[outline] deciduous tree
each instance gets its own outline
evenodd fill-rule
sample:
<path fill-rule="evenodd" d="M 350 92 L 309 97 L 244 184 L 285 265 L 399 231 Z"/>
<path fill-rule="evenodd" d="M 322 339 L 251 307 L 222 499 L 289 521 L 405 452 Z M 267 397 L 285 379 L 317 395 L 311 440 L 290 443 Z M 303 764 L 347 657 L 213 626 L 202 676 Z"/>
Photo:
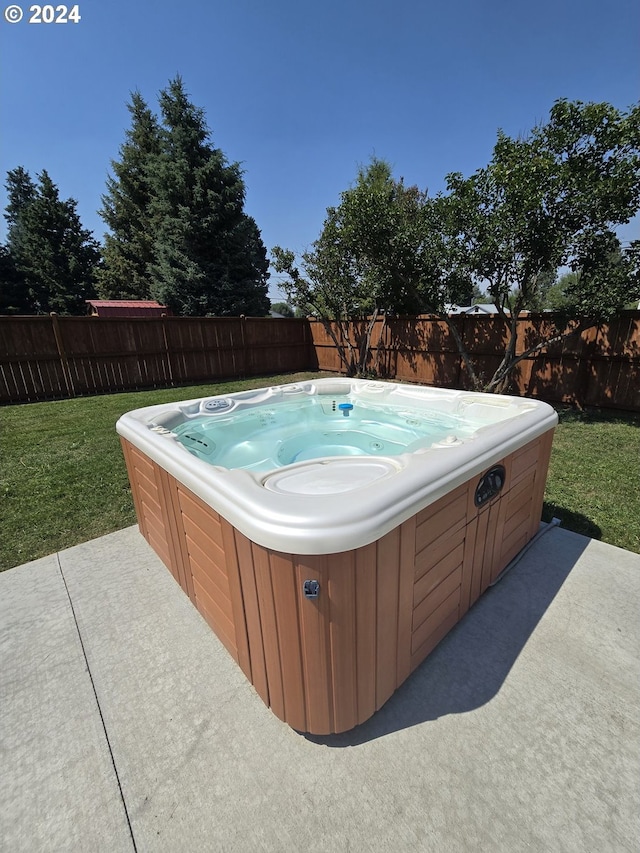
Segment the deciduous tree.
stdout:
<path fill-rule="evenodd" d="M 362 375 L 376 367 L 368 362 L 372 330 L 377 319 L 391 314 L 420 312 L 425 304 L 424 293 L 431 275 L 431 250 L 424 222 L 427 195 L 415 187 L 405 187 L 402 180 L 394 180 L 389 164 L 374 157 L 368 166 L 360 169 L 355 184 L 341 194 L 340 205 L 328 208 L 322 232 L 309 251 L 301 256 L 301 273 L 293 252 L 277 247 L 272 250 L 275 269 L 288 277 L 281 284 L 291 303 L 321 319 L 335 344 L 347 373 Z"/>
<path fill-rule="evenodd" d="M 277 302 L 271 304 L 271 311 L 275 312 L 285 318 L 295 318 L 295 312 L 293 308 L 288 303 L 284 302 Z"/>
<path fill-rule="evenodd" d="M 586 104 L 561 100 L 553 106 L 548 123 L 536 127 L 527 138 L 512 139 L 500 131 L 490 164 L 465 180 L 459 173 L 447 176 L 448 194 L 442 202 L 448 213 L 443 220 L 444 239 L 456 248 L 460 267 L 477 283 L 484 283 L 508 333 L 503 359 L 492 377 L 479 376 L 472 363 L 467 364 L 473 385 L 491 390 L 506 390 L 516 364 L 549 345 L 610 317 L 640 293 L 634 253 L 623 252 L 615 228 L 631 219 L 640 208 L 640 106 L 623 113 L 608 104 Z M 522 352 L 516 352 L 517 319 L 522 309 L 540 309 L 552 275 L 561 267 L 569 267 L 577 274 L 574 283 L 564 291 L 563 310 L 541 338 L 529 340 Z"/>
<path fill-rule="evenodd" d="M 466 179 L 458 172 L 447 176 L 447 191 L 433 198 L 392 178 L 388 164 L 375 160 L 359 174 L 355 186 L 342 193 L 340 206 L 328 209 L 322 233 L 298 266 L 292 251 L 274 248 L 275 269 L 288 275 L 282 286 L 292 302 L 324 319 L 348 373 L 363 372 L 367 363 L 371 329 L 379 313 L 429 311 L 448 322 L 473 387 L 491 391 L 506 391 L 519 361 L 604 320 L 640 296 L 638 242 L 623 250 L 615 228 L 630 221 L 640 208 L 640 105 L 624 113 L 607 104 L 587 104 L 562 100 L 553 105 L 548 123 L 539 125 L 526 137 L 514 139 L 499 131 L 491 162 Z M 493 376 L 481 375 L 447 310 L 451 304 L 469 304 L 472 293 L 481 287 L 496 306 L 505 331 L 505 350 Z M 561 311 L 518 351 L 517 321 L 521 311 L 541 309 L 559 268 L 569 267 L 576 276 L 563 290 Z"/>

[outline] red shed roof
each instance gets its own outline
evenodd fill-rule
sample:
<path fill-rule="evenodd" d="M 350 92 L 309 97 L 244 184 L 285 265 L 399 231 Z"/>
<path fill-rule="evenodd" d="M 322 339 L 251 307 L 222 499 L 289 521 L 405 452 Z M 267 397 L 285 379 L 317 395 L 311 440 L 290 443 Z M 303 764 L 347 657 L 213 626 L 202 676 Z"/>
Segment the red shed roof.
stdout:
<path fill-rule="evenodd" d="M 107 317 L 160 316 L 163 314 L 172 314 L 168 308 L 153 300 L 87 300 L 90 314 L 94 316 Z"/>

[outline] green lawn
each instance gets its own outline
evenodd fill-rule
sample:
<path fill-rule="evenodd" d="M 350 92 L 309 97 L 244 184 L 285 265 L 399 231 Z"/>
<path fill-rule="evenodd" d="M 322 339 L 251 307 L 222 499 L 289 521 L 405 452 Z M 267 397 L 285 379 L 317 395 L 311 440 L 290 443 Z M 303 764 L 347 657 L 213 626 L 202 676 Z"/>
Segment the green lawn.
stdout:
<path fill-rule="evenodd" d="M 144 406 L 211 395 L 318 376 L 316 372 L 213 384 L 127 393 L 21 405 L 0 408 L 0 571 L 136 523 L 128 480 L 115 423 L 123 413 Z"/>
<path fill-rule="evenodd" d="M 610 411 L 586 412 L 566 409 L 559 411 L 560 422 L 555 434 L 545 498 L 543 520 L 548 521 L 555 515 L 560 518 L 564 527 L 640 554 L 640 415 Z"/>
<path fill-rule="evenodd" d="M 114 425 L 121 413 L 155 403 L 192 398 L 316 376 L 308 373 L 174 389 L 163 389 L 0 408 L 0 571 L 135 523 L 135 517 L 124 463 Z M 627 415 L 562 412 L 554 443 L 543 519 L 559 516 L 567 528 L 640 553 L 640 417 Z"/>

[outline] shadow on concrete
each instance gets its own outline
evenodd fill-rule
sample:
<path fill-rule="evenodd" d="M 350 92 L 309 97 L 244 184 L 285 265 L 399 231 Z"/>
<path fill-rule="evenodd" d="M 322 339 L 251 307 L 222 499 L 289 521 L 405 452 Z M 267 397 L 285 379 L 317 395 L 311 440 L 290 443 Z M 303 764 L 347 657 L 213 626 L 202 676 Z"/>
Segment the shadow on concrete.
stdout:
<path fill-rule="evenodd" d="M 602 536 L 602 530 L 593 520 L 581 513 L 578 513 L 559 505 L 549 501 L 544 501 L 542 515 L 542 521 L 546 523 L 551 521 L 555 517 L 559 518 L 563 528 L 593 539 L 601 540 Z"/>
<path fill-rule="evenodd" d="M 497 694 L 523 648 L 590 541 L 577 536 L 560 536 L 550 529 L 494 587 L 489 588 L 465 616 L 378 712 L 363 724 L 345 733 L 327 736 L 304 735 L 310 742 L 330 747 L 356 746 L 394 732 L 451 714 L 464 713 L 484 705 Z"/>

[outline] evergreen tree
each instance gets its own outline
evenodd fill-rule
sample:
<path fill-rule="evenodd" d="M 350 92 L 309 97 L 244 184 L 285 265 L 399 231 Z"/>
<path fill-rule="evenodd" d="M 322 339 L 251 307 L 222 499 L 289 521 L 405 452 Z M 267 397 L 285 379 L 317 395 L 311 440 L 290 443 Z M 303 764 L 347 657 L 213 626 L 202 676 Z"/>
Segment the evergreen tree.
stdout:
<path fill-rule="evenodd" d="M 27 292 L 22 278 L 16 269 L 13 257 L 7 245 L 0 245 L 0 314 L 20 314 L 29 313 L 30 309 Z"/>
<path fill-rule="evenodd" d="M 103 255 L 105 262 L 98 275 L 98 290 L 104 298 L 147 299 L 151 296 L 149 267 L 154 259 L 154 241 L 150 219 L 150 207 L 152 192 L 150 184 L 151 174 L 160 151 L 160 133 L 157 120 L 139 93 L 134 92 L 127 106 L 132 118 L 131 128 L 125 132 L 126 139 L 120 149 L 120 161 L 112 161 L 113 176 L 107 178 L 107 191 L 102 197 L 103 206 L 99 212 L 110 230 L 105 236 Z"/>
<path fill-rule="evenodd" d="M 21 303 L 37 314 L 53 311 L 64 314 L 86 314 L 85 300 L 95 294 L 94 279 L 100 256 L 98 243 L 93 239 L 91 232 L 82 228 L 76 209 L 76 200 L 61 201 L 57 187 L 44 169 L 38 176 L 38 185 L 34 184 L 25 170 L 20 167 L 8 173 L 7 186 L 9 198 L 6 215 L 9 227 L 8 248 L 15 273 L 19 280 L 16 287 L 22 294 Z"/>
<path fill-rule="evenodd" d="M 101 291 L 106 295 L 149 297 L 166 304 L 177 314 L 208 315 L 268 314 L 270 304 L 267 295 L 268 261 L 256 222 L 244 213 L 244 183 L 239 165 L 228 163 L 223 152 L 211 145 L 203 111 L 190 102 L 179 76 L 160 93 L 161 122 L 156 121 L 138 94 L 134 95 L 130 109 L 134 121 L 121 150 L 121 161 L 113 164 L 115 178 L 110 178 L 101 213 L 113 233 L 106 238 L 105 267 L 100 279 Z"/>
<path fill-rule="evenodd" d="M 254 219 L 243 213 L 238 224 L 227 234 L 223 267 L 215 296 L 218 310 L 212 312 L 220 315 L 237 316 L 241 314 L 256 316 L 263 316 L 269 313 L 270 301 L 267 296 L 268 259 L 266 249 L 261 239 L 260 231 Z"/>
<path fill-rule="evenodd" d="M 36 197 L 36 187 L 29 174 L 23 167 L 19 166 L 7 174 L 6 186 L 8 195 L 8 203 L 5 210 L 5 215 L 10 231 L 9 237 L 15 240 L 19 230 L 20 218 L 25 209 Z"/>

